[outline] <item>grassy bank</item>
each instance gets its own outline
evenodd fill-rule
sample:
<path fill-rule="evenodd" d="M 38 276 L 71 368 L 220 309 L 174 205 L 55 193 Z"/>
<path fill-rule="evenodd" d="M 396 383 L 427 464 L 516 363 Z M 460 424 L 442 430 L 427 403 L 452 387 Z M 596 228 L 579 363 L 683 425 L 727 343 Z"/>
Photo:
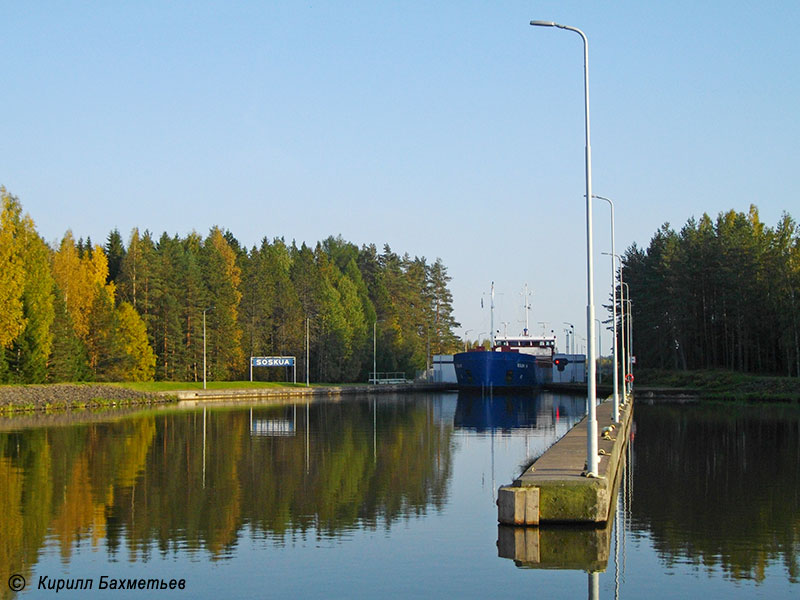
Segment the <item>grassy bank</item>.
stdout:
<path fill-rule="evenodd" d="M 650 387 L 683 389 L 695 391 L 703 398 L 710 399 L 744 401 L 800 402 L 800 378 L 757 375 L 721 370 L 671 371 L 648 369 L 635 369 L 636 387 Z"/>

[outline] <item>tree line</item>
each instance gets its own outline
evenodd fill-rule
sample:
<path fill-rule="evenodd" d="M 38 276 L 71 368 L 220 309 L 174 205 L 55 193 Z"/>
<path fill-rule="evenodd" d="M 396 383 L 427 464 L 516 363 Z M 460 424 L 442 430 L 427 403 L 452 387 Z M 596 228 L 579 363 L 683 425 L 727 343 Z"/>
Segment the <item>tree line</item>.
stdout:
<path fill-rule="evenodd" d="M 275 237 L 247 249 L 228 231 L 214 226 L 205 238 L 194 232 L 182 237 L 165 233 L 160 236 L 133 228 L 126 244 L 118 230 L 110 232 L 103 247 L 67 232 L 56 249 L 50 247 L 36 231 L 32 218 L 23 214 L 19 200 L 2 188 L 0 239 L 0 383 L 30 383 L 66 381 L 197 381 L 203 378 L 204 341 L 208 380 L 232 380 L 249 378 L 249 356 L 297 356 L 299 373 L 305 373 L 306 336 L 310 350 L 309 371 L 313 381 L 340 382 L 365 381 L 373 366 L 373 348 L 377 348 L 377 371 L 403 372 L 410 378 L 427 366 L 430 356 L 458 349 L 448 272 L 440 258 L 430 264 L 425 258 L 399 255 L 385 244 L 380 252 L 374 244 L 359 246 L 333 236 L 311 247 Z M 253 372 L 256 379 L 284 380 L 288 374 L 280 368 Z"/>
<path fill-rule="evenodd" d="M 800 230 L 789 214 L 784 213 L 775 228 L 761 223 L 756 206 L 751 206 L 748 213 L 731 211 L 720 213 L 714 221 L 705 213 L 698 221 L 691 217 L 678 233 L 667 222 L 656 232 L 645 251 L 633 244 L 624 255 L 623 280 L 629 286 L 633 319 L 634 352 L 639 366 L 667 369 L 721 368 L 745 372 L 800 376 Z"/>

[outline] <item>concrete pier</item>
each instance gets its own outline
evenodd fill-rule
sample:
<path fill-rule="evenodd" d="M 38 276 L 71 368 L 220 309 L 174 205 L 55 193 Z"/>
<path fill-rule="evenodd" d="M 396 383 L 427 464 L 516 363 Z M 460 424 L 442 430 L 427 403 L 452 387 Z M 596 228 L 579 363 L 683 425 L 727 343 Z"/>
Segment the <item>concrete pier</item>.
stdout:
<path fill-rule="evenodd" d="M 233 402 L 276 401 L 274 402 L 301 400 L 308 401 L 318 398 L 375 394 L 423 392 L 439 392 L 453 389 L 452 384 L 436 383 L 407 383 L 403 384 L 336 385 L 318 386 L 305 387 L 301 386 L 270 388 L 232 388 L 197 390 L 179 390 L 163 392 L 164 395 L 175 396 L 181 405 L 204 402 Z"/>
<path fill-rule="evenodd" d="M 609 399 L 597 406 L 598 431 L 598 477 L 586 477 L 587 421 L 586 417 L 549 449 L 509 486 L 501 487 L 498 493 L 498 522 L 509 525 L 538 525 L 542 523 L 570 523 L 599 524 L 606 523 L 611 517 L 620 465 L 630 432 L 633 410 L 632 400 L 620 408 L 620 423 L 613 423 L 613 403 Z M 606 429 L 613 424 L 614 430 Z"/>

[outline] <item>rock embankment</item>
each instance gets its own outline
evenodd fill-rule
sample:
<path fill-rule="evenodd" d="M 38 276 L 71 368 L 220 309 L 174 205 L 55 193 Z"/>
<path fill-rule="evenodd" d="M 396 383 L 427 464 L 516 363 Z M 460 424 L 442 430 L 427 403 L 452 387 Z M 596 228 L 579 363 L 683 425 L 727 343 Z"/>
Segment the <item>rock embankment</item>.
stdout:
<path fill-rule="evenodd" d="M 153 393 L 141 392 L 111 385 L 95 384 L 51 384 L 49 385 L 34 385 L 0 386 L 0 411 L 8 411 L 83 408 L 91 408 L 126 405 L 163 403 L 173 401 L 169 396 Z"/>

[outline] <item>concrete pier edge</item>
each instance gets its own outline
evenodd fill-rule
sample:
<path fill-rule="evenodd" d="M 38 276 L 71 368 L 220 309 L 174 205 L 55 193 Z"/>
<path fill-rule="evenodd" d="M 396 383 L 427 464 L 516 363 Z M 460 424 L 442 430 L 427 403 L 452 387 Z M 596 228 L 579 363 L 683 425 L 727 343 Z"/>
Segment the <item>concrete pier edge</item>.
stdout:
<path fill-rule="evenodd" d="M 309 399 L 321 397 L 331 397 L 347 395 L 361 395 L 381 393 L 397 393 L 445 391 L 453 389 L 452 385 L 436 383 L 411 383 L 407 384 L 336 385 L 301 387 L 216 389 L 168 391 L 163 394 L 175 397 L 180 405 L 211 401 L 244 402 L 266 400 Z"/>
<path fill-rule="evenodd" d="M 516 525 L 537 525 L 544 523 L 601 524 L 607 522 L 613 512 L 614 492 L 620 471 L 619 467 L 630 433 L 633 411 L 633 401 L 631 397 L 627 403 L 620 407 L 620 423 L 613 423 L 613 403 L 609 398 L 597 406 L 599 464 L 597 478 L 585 477 L 586 455 L 586 417 L 540 457 L 510 485 L 501 487 L 498 492 L 498 520 L 501 524 Z M 613 425 L 613 430 L 606 429 Z"/>

